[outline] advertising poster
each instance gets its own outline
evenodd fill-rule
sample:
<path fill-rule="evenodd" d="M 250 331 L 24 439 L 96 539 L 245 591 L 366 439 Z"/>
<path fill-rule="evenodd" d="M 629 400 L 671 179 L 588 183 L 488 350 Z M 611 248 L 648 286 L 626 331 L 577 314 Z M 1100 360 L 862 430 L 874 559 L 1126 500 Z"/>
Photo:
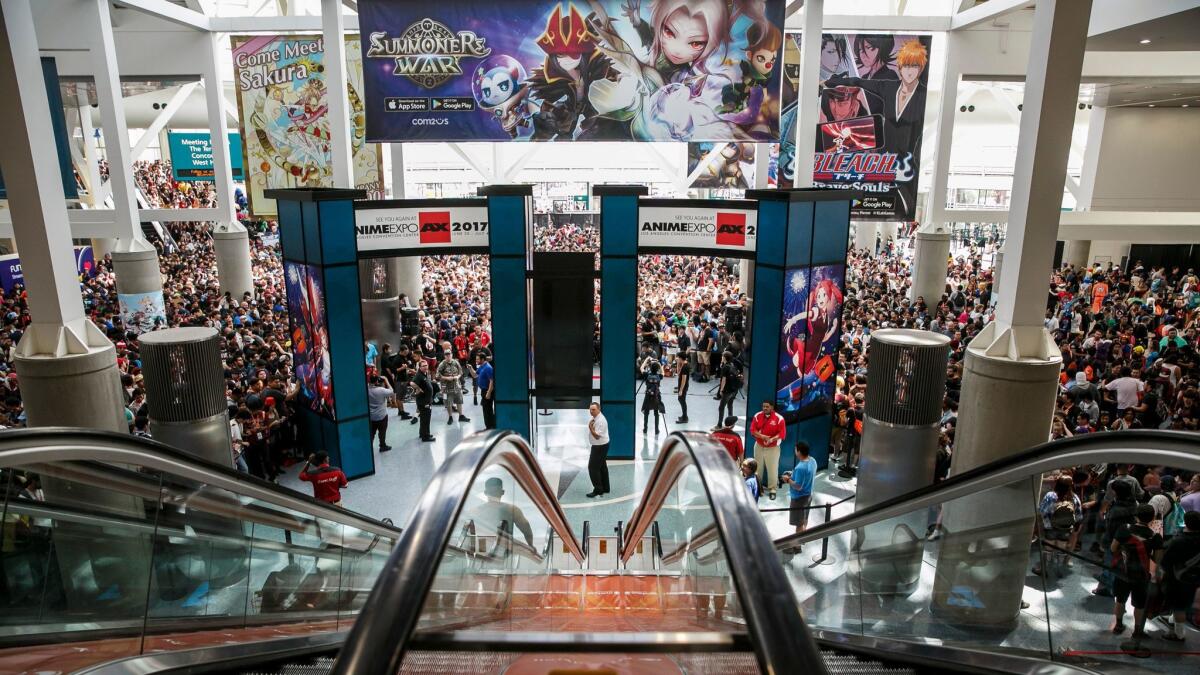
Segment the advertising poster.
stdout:
<path fill-rule="evenodd" d="M 785 271 L 782 342 L 777 380 L 777 409 L 781 412 L 798 412 L 800 419 L 831 413 L 836 382 L 837 350 L 840 341 L 845 265 L 836 265 L 791 268 Z"/>
<path fill-rule="evenodd" d="M 387 208 L 377 204 L 363 203 L 355 211 L 355 227 L 359 251 L 394 251 L 427 248 L 475 248 L 485 253 L 489 246 L 487 206 L 474 199 L 472 205 L 455 205 L 452 200 L 440 200 L 429 208 L 407 207 Z"/>
<path fill-rule="evenodd" d="M 638 248 L 659 249 L 686 249 L 694 251 L 711 251 L 715 253 L 722 249 L 733 252 L 750 253 L 756 251 L 757 209 L 751 206 L 739 208 L 736 202 L 711 202 L 724 204 L 720 207 L 680 206 L 673 200 L 645 200 L 639 207 L 639 227 Z"/>
<path fill-rule="evenodd" d="M 331 187 L 333 183 L 328 105 L 324 71 L 324 42 L 319 36 L 265 36 L 232 37 L 235 77 L 242 131 L 244 164 L 250 209 L 255 216 L 272 216 L 276 214 L 275 202 L 263 196 L 265 189 L 305 187 Z M 355 187 L 367 190 L 371 199 L 383 198 L 381 155 L 378 146 L 365 143 L 365 122 L 362 98 L 362 61 L 358 36 L 346 36 L 346 47 L 353 168 Z"/>
<path fill-rule="evenodd" d="M 688 144 L 688 176 L 696 176 L 688 187 L 695 188 L 725 188 L 748 189 L 754 187 L 755 177 L 755 143 L 722 143 L 702 142 Z M 697 167 L 703 167 L 697 174 Z"/>
<path fill-rule="evenodd" d="M 169 154 L 174 181 L 211 181 L 214 175 L 211 142 L 211 133 L 168 132 Z M 240 134 L 230 131 L 228 138 L 232 177 L 237 181 L 244 180 L 242 143 Z"/>
<path fill-rule="evenodd" d="M 23 268 L 18 254 L 7 254 L 0 257 L 0 287 L 6 293 L 11 293 L 16 284 L 24 284 Z M 95 276 L 96 270 L 93 250 L 91 246 L 76 246 L 74 249 L 77 277 L 90 277 Z"/>
<path fill-rule="evenodd" d="M 291 346 L 296 376 L 300 383 L 302 393 L 308 403 L 310 410 L 331 420 L 335 420 L 335 411 L 328 329 L 325 307 L 325 298 L 321 271 L 317 267 L 285 260 L 285 278 L 288 312 L 291 325 Z"/>
<path fill-rule="evenodd" d="M 858 219 L 914 220 L 919 164 L 925 115 L 931 38 L 927 36 L 879 34 L 842 33 L 822 35 L 820 72 L 819 111 L 814 163 L 814 187 L 858 190 L 863 198 L 852 207 L 852 216 Z M 784 188 L 793 185 L 796 104 L 785 99 L 781 123 L 781 145 L 775 171 L 777 184 Z M 788 37 L 799 42 L 801 35 L 789 33 Z"/>
<path fill-rule="evenodd" d="M 166 327 L 167 323 L 164 298 L 162 291 L 154 291 L 145 293 L 118 294 L 119 309 L 122 322 L 127 331 L 133 332 L 139 335 L 160 328 Z"/>
<path fill-rule="evenodd" d="M 784 0 L 529 0 L 519 3 L 490 0 L 445 0 L 433 4 L 405 0 L 359 0 L 358 13 L 364 47 L 367 141 L 762 141 L 778 139 L 781 96 L 779 66 L 782 61 Z"/>

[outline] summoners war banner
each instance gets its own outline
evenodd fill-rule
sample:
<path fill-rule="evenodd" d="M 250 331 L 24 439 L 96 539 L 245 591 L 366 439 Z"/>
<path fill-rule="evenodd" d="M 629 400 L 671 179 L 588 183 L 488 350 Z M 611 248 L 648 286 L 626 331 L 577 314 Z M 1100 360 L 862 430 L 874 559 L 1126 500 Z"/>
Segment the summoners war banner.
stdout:
<path fill-rule="evenodd" d="M 820 90 L 809 94 L 821 97 L 814 161 L 814 187 L 858 190 L 862 195 L 852 206 L 852 218 L 913 221 L 915 213 L 920 154 L 925 117 L 931 37 L 927 36 L 839 33 L 821 35 Z M 778 187 L 790 187 L 793 183 L 797 108 L 795 99 L 785 96 L 781 125 L 781 145 L 775 175 Z M 787 37 L 798 45 L 802 36 L 790 32 Z M 784 64 L 790 72 L 793 63 Z"/>
<path fill-rule="evenodd" d="M 232 45 L 247 190 L 252 213 L 259 216 L 276 215 L 275 201 L 262 195 L 265 189 L 306 187 L 332 187 L 331 137 L 324 69 L 324 42 L 319 36 L 268 36 L 232 37 Z M 346 48 L 354 182 L 357 188 L 367 190 L 372 199 L 383 199 L 382 169 L 379 146 L 366 144 L 362 98 L 362 68 L 360 42 L 357 36 L 346 36 Z"/>
<path fill-rule="evenodd" d="M 444 0 L 426 3 L 409 0 L 359 0 L 358 13 L 363 44 L 367 141 L 767 141 L 779 138 L 784 0 Z"/>

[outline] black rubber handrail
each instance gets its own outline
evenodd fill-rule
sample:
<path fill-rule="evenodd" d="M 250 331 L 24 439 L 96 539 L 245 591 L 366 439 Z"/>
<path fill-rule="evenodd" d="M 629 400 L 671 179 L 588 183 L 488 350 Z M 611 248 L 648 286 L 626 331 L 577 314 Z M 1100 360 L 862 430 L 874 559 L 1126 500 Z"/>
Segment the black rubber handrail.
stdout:
<path fill-rule="evenodd" d="M 74 461 L 101 461 L 141 466 L 175 476 L 196 480 L 237 494 L 298 511 L 311 516 L 353 526 L 368 532 L 397 538 L 402 531 L 393 525 L 349 510 L 333 506 L 300 492 L 258 478 L 192 455 L 158 441 L 115 432 L 65 427 L 41 427 L 0 431 L 0 468 L 14 468 L 35 464 Z"/>
<path fill-rule="evenodd" d="M 641 499 L 625 529 L 621 553 L 622 562 L 628 561 L 640 539 L 651 526 L 680 478 L 689 466 L 695 467 L 712 511 L 713 527 L 725 552 L 729 570 L 745 619 L 760 671 L 764 673 L 827 673 L 825 662 L 802 617 L 792 586 L 771 544 L 769 532 L 727 451 L 706 433 L 677 431 L 670 434 L 664 442 Z"/>
<path fill-rule="evenodd" d="M 414 510 L 409 526 L 404 532 L 380 574 L 360 613 L 362 620 L 356 621 L 332 670 L 333 675 L 391 675 L 399 671 L 405 653 L 411 642 L 439 567 L 437 563 L 470 496 L 468 490 L 485 470 L 492 466 L 499 466 L 507 470 L 526 492 L 581 565 L 585 559 L 581 545 L 571 529 L 564 512 L 525 440 L 512 431 L 493 431 L 473 435 L 460 443 L 433 475 Z"/>
<path fill-rule="evenodd" d="M 1049 442 L 948 478 L 944 481 L 903 494 L 809 529 L 799 534 L 794 534 L 775 540 L 774 548 L 781 551 L 905 514 L 929 506 L 941 504 L 968 495 L 1060 468 L 1087 464 L 1106 463 L 1142 464 L 1200 471 L 1200 434 L 1190 432 L 1151 430 L 1129 430 L 1083 435 Z"/>

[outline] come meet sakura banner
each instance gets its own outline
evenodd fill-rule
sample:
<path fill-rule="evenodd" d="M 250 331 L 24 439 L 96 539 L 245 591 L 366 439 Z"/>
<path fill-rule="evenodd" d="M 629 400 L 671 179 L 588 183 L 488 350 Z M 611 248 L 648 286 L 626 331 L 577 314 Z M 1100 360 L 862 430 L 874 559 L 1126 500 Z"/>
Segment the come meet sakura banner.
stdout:
<path fill-rule="evenodd" d="M 247 191 L 251 210 L 256 216 L 276 216 L 276 203 L 262 194 L 266 189 L 308 187 L 333 187 L 331 135 L 325 75 L 324 40 L 318 36 L 233 36 L 232 46 Z M 357 36 L 346 36 L 346 53 L 354 186 L 366 190 L 374 200 L 383 198 L 381 155 L 378 145 L 367 144 L 362 99 L 362 65 L 360 43 Z"/>
<path fill-rule="evenodd" d="M 359 0 L 358 11 L 363 50 L 367 141 L 778 141 L 781 94 L 784 0 L 524 0 L 515 3 L 492 0 L 444 0 L 432 4 L 407 0 Z"/>

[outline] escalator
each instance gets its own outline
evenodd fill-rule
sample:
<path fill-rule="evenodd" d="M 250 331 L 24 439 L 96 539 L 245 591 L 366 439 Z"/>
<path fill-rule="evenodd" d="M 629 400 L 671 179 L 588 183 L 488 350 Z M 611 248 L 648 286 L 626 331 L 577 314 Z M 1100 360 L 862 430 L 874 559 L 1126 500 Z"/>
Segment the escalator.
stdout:
<path fill-rule="evenodd" d="M 1025 537 L 1027 558 L 1032 510 L 970 527 L 939 504 L 983 497 L 991 490 L 1022 489 L 1036 496 L 1033 477 L 1051 466 L 1121 460 L 1200 469 L 1194 436 L 1152 434 L 1042 448 L 774 543 L 725 450 L 702 434 L 674 433 L 664 443 L 640 501 L 628 518 L 615 522 L 570 521 L 524 440 L 506 431 L 474 436 L 458 446 L 432 477 L 404 532 L 126 436 L 39 431 L 0 435 L 0 464 L 11 487 L 19 467 L 46 477 L 46 501 L 35 508 L 16 497 L 5 501 L 5 537 L 13 515 L 50 534 L 39 558 L 44 575 L 22 587 L 44 599 L 20 620 L 2 619 L 11 653 L 0 652 L 0 672 L 179 673 L 777 673 L 1111 673 L 1098 658 L 1065 656 L 1031 643 L 967 638 L 970 615 L 952 602 L 937 624 L 918 606 L 936 597 L 937 564 L 928 554 L 970 535 L 962 550 L 978 559 L 957 565 L 973 574 L 1012 554 L 996 543 L 1007 536 Z M 961 572 L 944 597 L 970 601 L 987 596 L 987 584 Z M 73 486 L 106 486 L 122 499 L 90 500 L 86 510 L 71 501 Z M 72 659 L 87 650 L 89 663 L 11 660 L 68 645 Z M 822 540 L 829 540 L 840 565 L 808 566 L 805 555 Z M 931 517 L 942 543 L 932 547 L 925 531 Z M 5 583 L 18 578 L 5 546 Z M 876 544 L 872 528 L 888 531 L 887 544 Z"/>

